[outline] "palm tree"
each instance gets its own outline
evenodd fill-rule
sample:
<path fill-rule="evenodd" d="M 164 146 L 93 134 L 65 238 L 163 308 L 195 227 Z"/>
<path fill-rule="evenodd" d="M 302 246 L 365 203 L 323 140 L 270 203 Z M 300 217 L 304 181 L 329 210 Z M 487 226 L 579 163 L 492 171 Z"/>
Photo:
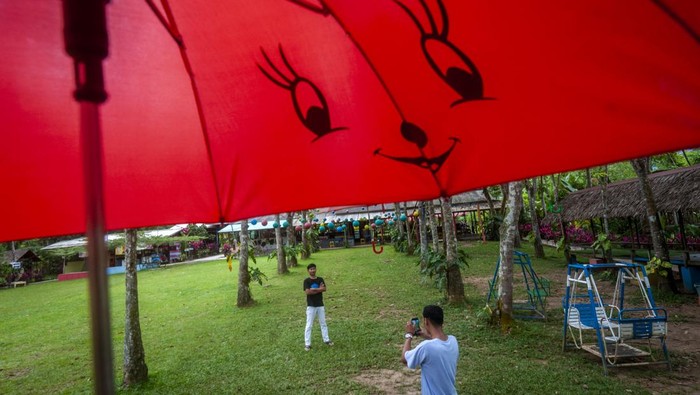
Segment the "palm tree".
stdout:
<path fill-rule="evenodd" d="M 127 387 L 147 381 L 148 377 L 148 368 L 145 361 L 145 354 L 141 336 L 139 313 L 137 273 L 137 231 L 134 229 L 127 229 L 125 233 L 125 260 L 126 264 L 125 279 L 125 301 L 126 299 L 125 314 L 124 350 L 123 373 L 123 386 Z"/>
<path fill-rule="evenodd" d="M 241 222 L 240 240 L 241 238 L 239 261 L 238 291 L 237 296 L 237 306 L 240 307 L 251 306 L 254 302 L 250 290 L 250 282 L 251 278 L 249 272 L 248 266 L 249 254 L 249 246 L 248 223 L 247 219 Z"/>

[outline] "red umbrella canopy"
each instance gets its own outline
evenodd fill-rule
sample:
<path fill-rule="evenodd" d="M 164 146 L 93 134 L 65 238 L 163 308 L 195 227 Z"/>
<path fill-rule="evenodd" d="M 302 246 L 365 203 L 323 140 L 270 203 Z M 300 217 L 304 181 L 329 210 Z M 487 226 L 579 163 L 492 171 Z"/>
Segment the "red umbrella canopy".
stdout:
<path fill-rule="evenodd" d="M 111 51 L 104 67 L 108 101 L 100 108 L 103 138 L 106 228 L 114 229 L 186 222 L 218 222 L 309 208 L 426 199 L 509 181 L 700 145 L 700 1 L 591 1 L 351 0 L 287 0 L 225 1 L 173 0 L 152 7 L 140 0 L 109 2 L 107 20 Z M 4 36 L 0 44 L 0 116 L 3 122 L 1 165 L 6 188 L 0 208 L 0 241 L 83 232 L 85 222 L 78 106 L 72 98 L 73 84 L 72 62 L 63 49 L 60 2 L 0 2 L 0 24 Z"/>

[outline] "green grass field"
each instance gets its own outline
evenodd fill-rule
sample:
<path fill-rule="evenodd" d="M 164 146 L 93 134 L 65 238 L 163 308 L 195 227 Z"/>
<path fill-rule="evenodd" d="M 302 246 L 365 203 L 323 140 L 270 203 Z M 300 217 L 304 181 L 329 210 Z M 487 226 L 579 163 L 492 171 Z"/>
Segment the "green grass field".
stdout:
<path fill-rule="evenodd" d="M 419 314 L 425 304 L 443 304 L 443 293 L 421 280 L 416 258 L 395 253 L 389 245 L 379 256 L 369 248 L 338 249 L 319 252 L 283 277 L 276 274 L 276 262 L 260 257 L 257 264 L 270 279 L 262 286 L 251 284 L 256 306 L 243 309 L 236 308 L 237 269 L 230 273 L 224 260 L 181 265 L 138 273 L 141 326 L 150 380 L 146 385 L 121 393 L 194 394 L 204 393 L 257 394 L 377 394 L 379 389 L 356 381 L 357 375 L 382 370 L 405 371 L 399 359 L 405 321 Z M 519 321 L 509 335 L 502 335 L 479 315 L 485 303 L 485 290 L 466 284 L 467 307 L 445 307 L 445 331 L 456 336 L 461 346 L 457 380 L 459 393 L 507 394 L 518 393 L 574 394 L 581 393 L 649 393 L 633 381 L 614 374 L 603 376 L 600 362 L 583 352 L 561 351 L 561 308 L 551 311 L 547 321 Z M 63 282 L 45 282 L 20 288 L 0 290 L 0 394 L 91 393 L 93 388 L 86 279 Z M 304 352 L 305 297 L 302 288 L 306 263 L 317 263 L 319 275 L 325 278 L 328 288 L 325 298 L 330 335 L 336 346 L 328 347 L 321 343 L 319 325 L 314 326 L 312 351 Z M 124 322 L 124 275 L 109 277 L 116 385 L 121 384 Z M 492 243 L 467 246 L 471 267 L 462 273 L 467 278 L 492 276 L 498 245 Z M 562 257 L 533 261 L 540 276 L 565 270 Z M 637 375 L 666 374 L 662 369 L 638 369 Z"/>

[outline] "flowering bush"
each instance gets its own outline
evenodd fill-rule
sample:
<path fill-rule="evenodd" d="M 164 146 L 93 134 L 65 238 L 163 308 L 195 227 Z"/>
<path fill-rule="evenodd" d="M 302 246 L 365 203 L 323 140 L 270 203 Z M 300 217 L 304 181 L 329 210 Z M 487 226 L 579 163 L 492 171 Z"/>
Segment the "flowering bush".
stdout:
<path fill-rule="evenodd" d="M 570 242 L 576 244 L 591 244 L 595 239 L 591 231 L 574 225 L 570 225 L 565 229 Z M 558 227 L 551 224 L 544 223 L 540 225 L 540 234 L 542 239 L 556 241 L 561 238 L 561 233 Z M 526 235 L 532 231 L 532 225 L 528 223 L 520 226 L 521 234 Z"/>

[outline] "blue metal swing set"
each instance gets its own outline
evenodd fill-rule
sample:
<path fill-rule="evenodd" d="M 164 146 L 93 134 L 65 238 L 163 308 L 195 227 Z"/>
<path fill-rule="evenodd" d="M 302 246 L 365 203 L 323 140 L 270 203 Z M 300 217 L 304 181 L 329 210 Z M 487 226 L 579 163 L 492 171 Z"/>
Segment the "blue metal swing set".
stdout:
<path fill-rule="evenodd" d="M 549 280 L 538 276 L 533 267 L 529 255 L 519 251 L 514 251 L 513 260 L 513 267 L 514 277 L 519 268 L 522 274 L 524 289 L 527 299 L 519 301 L 514 301 L 513 306 L 514 317 L 522 319 L 546 319 L 546 298 L 550 293 L 550 284 Z M 495 272 L 491 281 L 489 281 L 489 291 L 487 299 L 487 305 L 497 298 L 500 276 L 499 271 L 500 270 L 500 257 L 496 264 Z"/>
<path fill-rule="evenodd" d="M 605 375 L 612 367 L 664 364 L 670 369 L 670 361 L 666 344 L 668 319 L 666 309 L 656 306 L 644 266 L 632 263 L 605 263 L 601 264 L 568 264 L 566 290 L 563 300 L 564 315 L 563 334 L 563 350 L 574 348 L 584 350 L 601 358 Z M 601 295 L 594 276 L 607 270 L 616 277 L 615 289 L 607 304 Z M 652 343 L 657 343 L 661 352 L 652 350 Z M 655 354 L 661 354 L 661 359 L 657 360 Z"/>

